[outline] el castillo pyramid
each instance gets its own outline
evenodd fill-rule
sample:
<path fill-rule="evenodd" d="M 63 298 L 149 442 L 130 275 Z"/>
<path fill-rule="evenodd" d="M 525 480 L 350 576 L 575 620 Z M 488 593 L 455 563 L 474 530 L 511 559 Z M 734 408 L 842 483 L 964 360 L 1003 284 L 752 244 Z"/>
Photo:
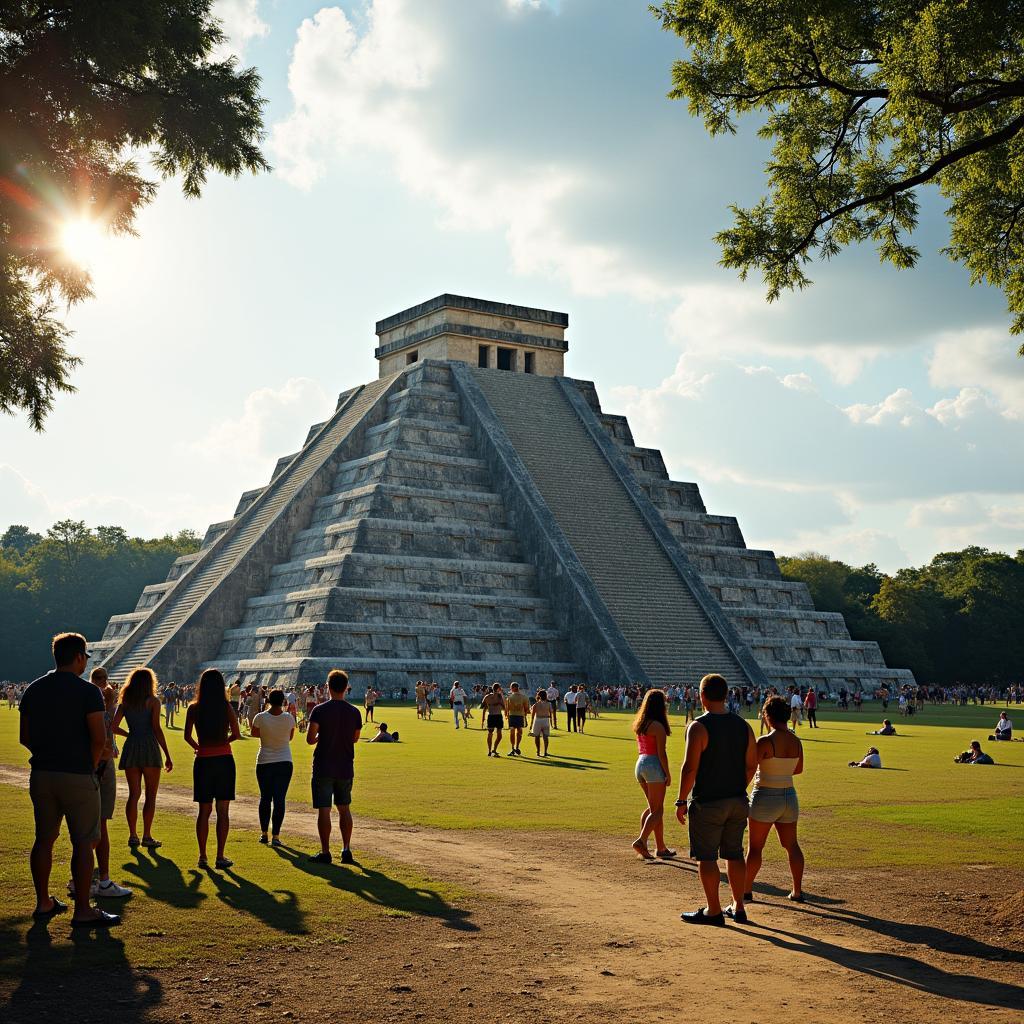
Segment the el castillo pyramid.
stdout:
<path fill-rule="evenodd" d="M 133 667 L 149 664 L 164 681 L 191 681 L 207 666 L 268 686 L 322 681 L 329 668 L 346 667 L 358 693 L 371 682 L 384 693 L 411 686 L 418 680 L 536 684 L 584 682 L 692 683 L 713 670 L 739 685 L 798 685 L 851 690 L 913 682 L 910 671 L 887 668 L 876 643 L 852 641 L 841 614 L 816 611 L 806 585 L 782 579 L 773 552 L 747 548 L 735 517 L 707 513 L 697 484 L 672 481 L 657 450 L 636 446 L 627 419 L 603 412 L 593 383 L 563 377 L 567 314 L 445 294 L 377 323 L 379 379 L 342 393 L 332 418 L 312 427 L 301 450 L 279 460 L 267 485 L 243 493 L 232 517 L 208 528 L 200 552 L 178 559 L 165 581 L 146 586 L 134 611 L 112 617 L 93 654 L 119 680 Z"/>

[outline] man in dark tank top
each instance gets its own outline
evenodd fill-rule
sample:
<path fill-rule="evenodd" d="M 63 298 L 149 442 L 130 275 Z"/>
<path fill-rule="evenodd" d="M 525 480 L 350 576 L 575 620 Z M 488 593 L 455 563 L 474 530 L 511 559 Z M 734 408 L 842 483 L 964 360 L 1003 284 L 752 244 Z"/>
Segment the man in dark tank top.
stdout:
<path fill-rule="evenodd" d="M 740 923 L 747 921 L 743 901 L 745 885 L 743 840 L 748 814 L 747 788 L 757 768 L 756 742 L 752 729 L 741 717 L 727 710 L 728 683 L 720 674 L 708 674 L 700 682 L 700 699 L 705 712 L 687 727 L 684 761 L 679 774 L 679 790 L 676 804 L 678 821 L 688 826 L 690 856 L 699 862 L 699 873 L 707 902 L 705 907 L 681 915 L 685 923 L 724 925 L 724 915 L 719 896 L 720 877 L 718 859 L 725 858 L 733 902 L 728 915 Z"/>

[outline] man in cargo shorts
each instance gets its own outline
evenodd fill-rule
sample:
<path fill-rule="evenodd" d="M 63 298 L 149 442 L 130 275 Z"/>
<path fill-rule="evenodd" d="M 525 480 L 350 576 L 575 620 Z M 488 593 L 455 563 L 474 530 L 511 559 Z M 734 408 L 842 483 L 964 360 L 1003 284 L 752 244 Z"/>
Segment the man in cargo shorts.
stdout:
<path fill-rule="evenodd" d="M 728 877 L 734 901 L 727 913 L 735 921 L 742 924 L 748 919 L 744 908 L 745 874 L 743 839 L 749 811 L 746 791 L 757 767 L 756 739 L 748 723 L 739 716 L 727 710 L 728 683 L 720 674 L 708 674 L 700 682 L 700 700 L 705 712 L 687 727 L 684 761 L 679 774 L 679 789 L 676 804 L 678 821 L 688 825 L 691 857 L 699 861 L 699 873 L 707 902 L 705 907 L 681 915 L 687 924 L 723 925 L 725 916 L 719 898 L 720 874 L 717 860 L 720 856 L 726 860 Z"/>
<path fill-rule="evenodd" d="M 29 790 L 35 818 L 35 838 L 29 859 L 36 896 L 35 919 L 46 919 L 68 908 L 49 892 L 53 847 L 65 820 L 72 846 L 72 870 L 75 892 L 75 908 L 71 923 L 74 928 L 109 927 L 120 923 L 120 917 L 103 911 L 89 904 L 94 862 L 93 848 L 101 836 L 100 794 L 96 771 L 106 743 L 103 697 L 98 688 L 81 678 L 89 659 L 85 637 L 74 633 L 57 634 L 52 644 L 55 669 L 31 683 L 20 703 L 20 741 L 31 753 Z"/>

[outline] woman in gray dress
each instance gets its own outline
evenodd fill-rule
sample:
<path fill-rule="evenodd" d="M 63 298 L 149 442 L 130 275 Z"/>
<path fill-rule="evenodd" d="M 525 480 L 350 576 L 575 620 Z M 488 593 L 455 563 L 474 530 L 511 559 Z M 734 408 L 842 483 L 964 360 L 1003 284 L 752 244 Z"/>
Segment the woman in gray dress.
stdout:
<path fill-rule="evenodd" d="M 132 671 L 120 692 L 118 707 L 112 724 L 114 733 L 124 738 L 119 766 L 125 772 L 129 793 L 126 803 L 126 817 L 129 829 L 129 848 L 157 849 L 162 844 L 151 836 L 161 769 L 171 772 L 173 766 L 160 720 L 160 703 L 156 695 L 157 683 L 155 673 L 147 668 L 139 668 Z M 143 808 L 143 835 L 140 841 L 137 828 L 139 800 L 144 787 L 145 793 Z"/>

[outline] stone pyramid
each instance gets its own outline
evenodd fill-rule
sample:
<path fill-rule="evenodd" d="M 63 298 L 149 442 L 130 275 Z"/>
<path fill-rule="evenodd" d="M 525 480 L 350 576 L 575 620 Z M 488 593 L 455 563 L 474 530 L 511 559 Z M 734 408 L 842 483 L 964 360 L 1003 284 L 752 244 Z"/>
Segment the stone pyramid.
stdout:
<path fill-rule="evenodd" d="M 655 685 L 696 682 L 707 671 L 720 671 L 738 685 L 790 684 L 866 690 L 913 681 L 910 672 L 886 667 L 876 643 L 852 641 L 840 614 L 815 611 L 806 585 L 782 580 L 773 552 L 747 549 L 735 518 L 707 513 L 696 484 L 671 481 L 658 450 L 636 447 L 626 419 L 603 413 L 593 383 L 563 377 L 566 314 L 445 294 L 378 323 L 380 378 L 342 394 L 332 419 L 312 427 L 300 452 L 280 459 L 268 484 L 243 494 L 232 518 L 209 527 L 200 552 L 177 560 L 166 581 L 146 587 L 134 612 L 113 617 L 93 652 L 116 679 L 146 663 L 165 680 L 190 681 L 205 666 L 270 686 L 322 681 L 330 667 L 346 667 L 358 693 L 370 683 L 388 694 L 422 679 L 465 684 L 518 680 L 524 685 L 645 681 Z"/>

